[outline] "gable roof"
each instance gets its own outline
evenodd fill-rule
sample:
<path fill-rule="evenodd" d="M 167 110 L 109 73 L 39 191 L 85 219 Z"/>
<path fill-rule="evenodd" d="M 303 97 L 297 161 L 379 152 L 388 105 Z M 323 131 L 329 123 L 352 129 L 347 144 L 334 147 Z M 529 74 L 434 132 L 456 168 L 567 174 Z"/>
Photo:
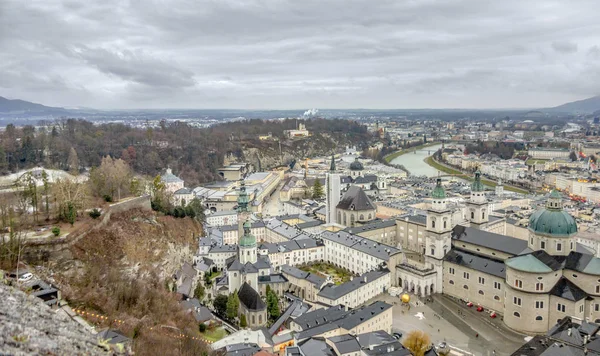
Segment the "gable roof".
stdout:
<path fill-rule="evenodd" d="M 504 263 L 500 261 L 474 254 L 455 248 L 449 251 L 444 257 L 444 261 L 476 270 L 488 274 L 496 276 L 501 278 L 505 278 L 506 272 Z"/>
<path fill-rule="evenodd" d="M 326 285 L 317 295 L 331 300 L 336 300 L 368 284 L 375 281 L 391 272 L 386 268 L 381 270 L 367 272 L 360 276 L 339 285 L 331 284 Z"/>
<path fill-rule="evenodd" d="M 257 292 L 248 284 L 245 281 L 238 293 L 239 301 L 249 310 L 254 311 L 258 311 L 266 309 L 266 304 L 262 300 Z"/>
<path fill-rule="evenodd" d="M 336 207 L 340 209 L 357 211 L 370 210 L 375 210 L 375 206 L 363 190 L 359 187 L 355 186 L 351 186 L 348 190 L 344 195 Z"/>
<path fill-rule="evenodd" d="M 527 241 L 503 235 L 493 233 L 465 226 L 457 225 L 452 230 L 452 239 L 492 249 L 498 251 L 513 255 L 518 255 L 527 249 Z"/>

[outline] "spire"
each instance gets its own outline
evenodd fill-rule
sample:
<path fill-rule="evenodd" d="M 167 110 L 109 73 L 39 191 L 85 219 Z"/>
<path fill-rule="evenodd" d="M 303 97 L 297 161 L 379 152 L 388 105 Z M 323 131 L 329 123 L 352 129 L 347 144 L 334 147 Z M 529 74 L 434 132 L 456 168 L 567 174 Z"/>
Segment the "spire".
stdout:
<path fill-rule="evenodd" d="M 330 172 L 335 172 L 336 170 L 336 168 L 334 155 L 332 152 L 331 161 L 330 168 Z"/>
<path fill-rule="evenodd" d="M 481 181 L 481 173 L 478 169 L 475 173 L 475 179 L 471 186 L 471 191 L 474 192 L 483 192 L 485 189 L 482 182 Z"/>
<path fill-rule="evenodd" d="M 244 212 L 248 212 L 250 210 L 248 209 L 249 199 L 248 194 L 247 194 L 244 180 L 242 180 L 240 184 L 240 191 L 237 199 L 238 207 L 237 209 L 238 213 Z"/>

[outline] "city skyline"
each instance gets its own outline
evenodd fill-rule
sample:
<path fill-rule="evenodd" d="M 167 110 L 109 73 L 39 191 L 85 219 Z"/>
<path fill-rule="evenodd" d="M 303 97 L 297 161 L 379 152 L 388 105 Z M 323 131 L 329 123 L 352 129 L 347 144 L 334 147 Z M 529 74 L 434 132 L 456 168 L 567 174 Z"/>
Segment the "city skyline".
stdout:
<path fill-rule="evenodd" d="M 589 97 L 600 93 L 600 37 L 600 25 L 595 22 L 595 1 L 581 1 L 575 5 L 548 1 L 485 3 L 477 1 L 458 1 L 442 4 L 430 1 L 372 3 L 364 1 L 281 2 L 271 5 L 256 1 L 242 1 L 145 3 L 53 1 L 9 1 L 0 3 L 0 96 L 31 101 L 50 106 L 82 106 L 100 109 L 170 108 L 293 109 L 299 108 L 366 109 L 445 109 L 543 108 Z"/>

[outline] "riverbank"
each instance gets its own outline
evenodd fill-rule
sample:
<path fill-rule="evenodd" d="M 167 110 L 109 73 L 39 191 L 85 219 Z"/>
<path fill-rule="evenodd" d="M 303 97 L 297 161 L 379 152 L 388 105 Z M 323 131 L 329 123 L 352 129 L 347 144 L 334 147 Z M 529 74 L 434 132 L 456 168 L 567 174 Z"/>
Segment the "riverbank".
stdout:
<path fill-rule="evenodd" d="M 439 142 L 431 142 L 425 144 L 405 149 L 394 152 L 387 155 L 383 157 L 384 161 L 389 164 L 392 160 L 398 157 L 407 153 L 413 152 L 413 151 L 440 144 Z"/>
<path fill-rule="evenodd" d="M 447 166 L 440 163 L 433 158 L 433 156 L 429 156 L 424 160 L 427 164 L 436 169 L 445 173 L 453 175 L 458 178 L 464 179 L 469 181 L 473 181 L 474 179 L 472 176 L 461 171 Z M 523 189 L 508 185 L 504 185 L 505 190 L 527 195 L 531 192 Z M 481 180 L 484 185 L 491 187 L 496 187 L 497 183 L 493 181 L 481 178 Z"/>

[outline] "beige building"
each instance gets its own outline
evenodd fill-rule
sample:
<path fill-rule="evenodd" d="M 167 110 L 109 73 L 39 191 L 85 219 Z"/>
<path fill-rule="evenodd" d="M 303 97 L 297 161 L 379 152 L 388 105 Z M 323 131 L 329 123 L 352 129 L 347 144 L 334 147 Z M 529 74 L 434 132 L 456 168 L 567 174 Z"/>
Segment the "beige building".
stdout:
<path fill-rule="evenodd" d="M 316 301 L 330 306 L 341 305 L 351 308 L 355 308 L 363 304 L 378 295 L 386 292 L 391 287 L 390 272 L 387 268 L 380 270 L 370 271 L 339 285 L 331 283 L 323 287 L 317 294 Z"/>

